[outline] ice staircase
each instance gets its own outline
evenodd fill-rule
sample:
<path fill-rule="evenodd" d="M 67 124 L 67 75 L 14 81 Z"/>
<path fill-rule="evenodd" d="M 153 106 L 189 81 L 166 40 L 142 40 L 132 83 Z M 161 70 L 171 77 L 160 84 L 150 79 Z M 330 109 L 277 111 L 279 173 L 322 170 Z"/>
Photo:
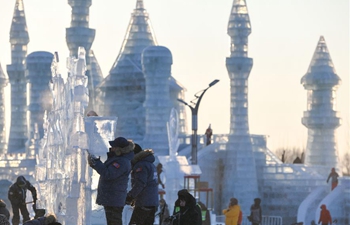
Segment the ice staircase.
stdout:
<path fill-rule="evenodd" d="M 339 185 L 335 189 L 331 191 L 329 186 L 319 187 L 309 194 L 307 198 L 303 201 L 299 207 L 298 212 L 297 221 L 306 224 L 311 224 L 313 219 L 317 224 L 319 218 L 320 212 L 320 206 L 325 204 L 327 208 L 330 212 L 333 220 L 337 220 L 337 224 L 350 224 L 350 178 L 346 177 L 339 178 Z"/>

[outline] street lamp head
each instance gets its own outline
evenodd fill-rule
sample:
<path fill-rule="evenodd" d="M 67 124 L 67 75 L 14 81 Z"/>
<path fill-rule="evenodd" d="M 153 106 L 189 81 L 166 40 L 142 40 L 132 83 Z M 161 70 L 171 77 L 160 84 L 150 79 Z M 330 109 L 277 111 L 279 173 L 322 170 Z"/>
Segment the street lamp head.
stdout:
<path fill-rule="evenodd" d="M 210 83 L 209 86 L 210 87 L 214 86 L 215 84 L 219 82 L 219 81 L 220 80 L 216 79 Z"/>

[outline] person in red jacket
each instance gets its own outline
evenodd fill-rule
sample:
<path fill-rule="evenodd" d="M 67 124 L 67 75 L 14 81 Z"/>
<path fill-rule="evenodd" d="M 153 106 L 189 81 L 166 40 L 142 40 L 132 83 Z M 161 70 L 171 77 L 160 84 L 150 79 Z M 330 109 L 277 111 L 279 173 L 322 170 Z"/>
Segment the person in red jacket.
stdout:
<path fill-rule="evenodd" d="M 332 220 L 331 215 L 329 211 L 328 209 L 327 211 L 326 205 L 322 204 L 320 208 L 321 208 L 320 217 L 318 223 L 318 224 L 322 222 L 322 225 L 328 225 L 328 224 L 332 225 Z"/>
<path fill-rule="evenodd" d="M 332 167 L 331 172 L 328 177 L 327 182 L 328 183 L 331 178 L 332 187 L 331 191 L 332 190 L 336 187 L 337 187 L 338 183 L 338 179 L 339 175 L 338 174 L 335 170 L 335 168 L 333 168 Z"/>

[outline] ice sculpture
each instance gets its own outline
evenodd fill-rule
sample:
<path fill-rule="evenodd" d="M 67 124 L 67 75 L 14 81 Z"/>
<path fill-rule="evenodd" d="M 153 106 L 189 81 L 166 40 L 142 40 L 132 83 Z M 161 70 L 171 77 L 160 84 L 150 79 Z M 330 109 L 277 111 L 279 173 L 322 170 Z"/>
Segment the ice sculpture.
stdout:
<path fill-rule="evenodd" d="M 44 136 L 37 156 L 36 177 L 38 184 L 39 200 L 42 207 L 46 208 L 47 212 L 52 212 L 58 215 L 59 220 L 64 224 L 74 224 L 81 225 L 90 224 L 91 204 L 91 174 L 86 163 L 86 150 L 88 147 L 88 138 L 85 132 L 83 117 L 84 115 L 84 109 L 88 103 L 87 77 L 85 75 L 85 50 L 79 47 L 79 59 L 72 58 L 68 60 L 68 65 L 69 75 L 65 84 L 59 72 L 57 64 L 57 53 L 52 64 L 52 81 L 51 90 L 53 97 L 53 105 L 52 110 L 48 113 L 44 125 Z"/>
<path fill-rule="evenodd" d="M 326 42 L 322 35 L 319 40 L 307 73 L 302 77 L 301 82 L 304 87 L 307 91 L 308 100 L 307 108 L 302 119 L 302 124 L 308 128 L 308 140 L 305 155 L 305 165 L 319 165 L 323 166 L 327 169 L 321 172 L 325 175 L 327 175 L 330 168 L 334 167 L 338 169 L 340 168 L 338 156 L 336 136 L 336 129 L 341 125 L 341 119 L 339 114 L 336 110 L 336 91 L 341 83 L 340 77 L 336 74 L 332 60 L 327 47 Z"/>
<path fill-rule="evenodd" d="M 91 49 L 95 36 L 95 29 L 89 28 L 89 9 L 92 3 L 92 0 L 87 0 L 83 1 L 77 0 L 69 0 L 68 3 L 72 8 L 71 13 L 71 20 L 70 27 L 66 29 L 66 41 L 70 52 L 70 56 L 76 56 L 79 46 L 83 46 L 87 53 L 86 56 L 86 62 L 88 66 L 86 71 L 84 71 L 88 78 L 88 82 L 89 96 L 89 107 L 90 109 L 95 107 L 94 103 L 95 91 L 96 88 L 103 78 L 101 71 L 99 70 L 99 66 L 97 61 Z"/>
<path fill-rule="evenodd" d="M 179 142 L 178 137 L 179 134 L 178 129 L 179 129 L 178 124 L 178 119 L 179 121 L 178 115 L 175 109 L 172 109 L 171 112 L 170 116 L 169 121 L 167 124 L 167 129 L 169 145 L 169 149 L 170 161 L 175 161 L 176 157 L 177 150 L 179 146 Z"/>
<path fill-rule="evenodd" d="M 169 145 L 169 156 L 158 156 L 159 161 L 164 165 L 165 177 L 166 182 L 165 183 L 166 198 L 170 212 L 172 212 L 174 203 L 177 198 L 177 193 L 179 190 L 184 188 L 183 183 L 184 175 L 193 174 L 200 174 L 201 172 L 200 168 L 196 165 L 188 165 L 188 162 L 185 156 L 177 156 L 177 152 L 179 145 L 179 141 L 178 137 L 179 133 L 179 120 L 177 112 L 175 109 L 172 109 L 170 114 L 169 121 L 167 124 L 167 129 Z"/>
<path fill-rule="evenodd" d="M 67 63 L 69 73 L 66 83 L 62 78 L 58 69 L 58 55 L 56 54 L 52 64 L 52 84 L 50 86 L 53 98 L 53 106 L 51 111 L 45 114 L 43 127 L 44 129 L 44 134 L 39 151 L 36 157 L 37 163 L 35 177 L 38 182 L 39 201 L 39 205 L 48 211 L 57 214 L 60 222 L 64 225 L 74 224 L 79 225 L 90 225 L 92 220 L 96 223 L 103 223 L 104 218 L 101 216 L 97 222 L 92 211 L 92 201 L 94 194 L 96 188 L 92 188 L 92 171 L 88 166 L 86 162 L 87 154 L 87 149 L 94 154 L 98 155 L 107 152 L 108 140 L 112 140 L 115 136 L 116 125 L 117 117 L 90 117 L 84 118 L 85 110 L 89 103 L 88 78 L 85 74 L 86 70 L 85 55 L 85 50 L 81 46 L 78 53 L 78 59 L 74 58 L 68 58 Z"/>

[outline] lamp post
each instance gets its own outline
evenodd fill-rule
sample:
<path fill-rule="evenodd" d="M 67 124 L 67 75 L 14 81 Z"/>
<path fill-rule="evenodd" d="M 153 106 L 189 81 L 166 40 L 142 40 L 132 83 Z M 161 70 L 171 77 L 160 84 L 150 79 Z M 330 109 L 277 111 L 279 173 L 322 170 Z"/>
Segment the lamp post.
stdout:
<path fill-rule="evenodd" d="M 188 103 L 181 99 L 176 99 L 180 102 L 184 104 L 190 108 L 191 109 L 192 117 L 192 132 L 191 141 L 192 149 L 191 154 L 192 158 L 191 159 L 191 164 L 196 166 L 197 162 L 197 139 L 198 119 L 198 109 L 202 98 L 206 91 L 220 81 L 216 79 L 209 84 L 207 88 L 198 92 L 193 96 L 197 97 L 195 99 L 191 101 L 192 105 L 188 104 Z"/>

